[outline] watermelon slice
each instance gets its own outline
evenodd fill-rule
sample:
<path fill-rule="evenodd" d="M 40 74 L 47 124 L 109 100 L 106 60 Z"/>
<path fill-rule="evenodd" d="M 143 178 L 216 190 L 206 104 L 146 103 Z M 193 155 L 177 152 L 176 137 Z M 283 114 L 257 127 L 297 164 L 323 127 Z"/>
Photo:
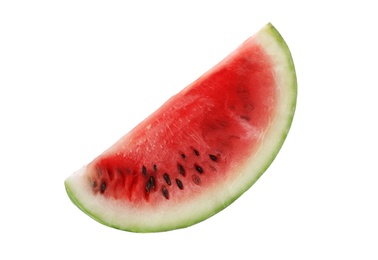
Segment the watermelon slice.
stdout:
<path fill-rule="evenodd" d="M 271 24 L 267 24 L 256 34 L 247 40 L 226 58 L 169 100 L 107 150 L 81 169 L 65 180 L 66 190 L 72 202 L 84 212 L 101 223 L 118 229 L 136 232 L 157 232 L 187 227 L 204 220 L 225 208 L 250 188 L 269 166 L 277 154 L 286 137 L 292 122 L 296 104 L 297 87 L 295 70 L 289 49 L 280 34 Z"/>

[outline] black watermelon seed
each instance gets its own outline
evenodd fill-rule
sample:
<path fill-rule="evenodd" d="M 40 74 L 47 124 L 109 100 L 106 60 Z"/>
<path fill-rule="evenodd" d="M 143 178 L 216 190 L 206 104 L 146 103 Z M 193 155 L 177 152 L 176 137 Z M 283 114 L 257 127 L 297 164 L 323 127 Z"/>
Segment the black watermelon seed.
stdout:
<path fill-rule="evenodd" d="M 165 198 L 168 199 L 169 199 L 169 193 L 165 186 L 162 187 L 162 192 Z"/>
<path fill-rule="evenodd" d="M 176 182 L 178 186 L 182 191 L 183 188 L 183 186 L 182 182 L 178 179 L 176 179 Z"/>
<path fill-rule="evenodd" d="M 165 172 L 163 176 L 164 178 L 164 179 L 169 186 L 171 186 L 171 181 L 169 175 L 166 173 Z"/>
<path fill-rule="evenodd" d="M 197 165 L 195 165 L 196 170 L 200 173 L 201 173 L 202 175 L 203 171 L 202 167 L 201 167 Z"/>
<path fill-rule="evenodd" d="M 209 154 L 210 159 L 216 162 L 217 161 L 217 157 L 215 155 Z"/>
<path fill-rule="evenodd" d="M 151 176 L 148 180 L 146 184 L 146 192 L 149 193 L 151 189 L 155 188 L 155 180 L 154 176 Z"/>
<path fill-rule="evenodd" d="M 157 167 L 155 163 L 153 166 L 155 172 L 156 170 L 157 172 Z"/>
<path fill-rule="evenodd" d="M 151 189 L 153 189 L 155 186 L 155 180 L 153 176 L 151 176 L 147 182 L 146 185 L 146 192 L 149 193 Z"/>
<path fill-rule="evenodd" d="M 147 170 L 145 166 L 143 164 L 142 169 L 142 173 L 145 177 L 147 173 Z"/>
<path fill-rule="evenodd" d="M 146 186 L 146 192 L 149 193 L 151 188 L 151 184 L 150 181 L 151 180 L 147 181 Z"/>
<path fill-rule="evenodd" d="M 192 178 L 195 184 L 199 185 L 201 182 L 201 181 L 198 175 L 194 174 L 193 173 Z"/>
<path fill-rule="evenodd" d="M 186 157 L 184 153 L 182 153 L 181 156 L 184 160 Z"/>
<path fill-rule="evenodd" d="M 195 149 L 193 149 L 194 152 L 196 156 L 199 156 L 199 152 Z"/>
<path fill-rule="evenodd" d="M 149 181 L 151 184 L 151 188 L 154 188 L 155 186 L 155 180 L 153 176 L 151 176 L 149 180 Z"/>
<path fill-rule="evenodd" d="M 178 170 L 181 175 L 185 176 L 185 171 L 184 167 L 180 164 L 178 164 Z"/>
<path fill-rule="evenodd" d="M 106 188 L 106 182 L 103 182 L 101 185 L 100 191 L 102 192 L 100 193 L 104 193 L 104 192 Z"/>

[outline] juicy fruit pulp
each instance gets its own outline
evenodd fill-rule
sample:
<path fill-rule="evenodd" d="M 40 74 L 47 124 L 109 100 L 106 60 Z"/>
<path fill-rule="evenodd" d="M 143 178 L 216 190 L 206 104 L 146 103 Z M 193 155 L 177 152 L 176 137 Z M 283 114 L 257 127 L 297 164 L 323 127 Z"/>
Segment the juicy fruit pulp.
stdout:
<path fill-rule="evenodd" d="M 296 81 L 293 63 L 288 49 L 282 38 L 272 25 L 268 24 L 254 36 L 250 38 L 221 62 L 176 95 L 107 150 L 82 169 L 67 179 L 65 183 L 67 192 L 73 202 L 86 213 L 100 222 L 119 229 L 140 232 L 149 232 L 162 231 L 185 227 L 206 219 L 227 206 L 249 188 L 263 173 L 277 154 L 289 130 L 294 112 L 296 100 Z"/>

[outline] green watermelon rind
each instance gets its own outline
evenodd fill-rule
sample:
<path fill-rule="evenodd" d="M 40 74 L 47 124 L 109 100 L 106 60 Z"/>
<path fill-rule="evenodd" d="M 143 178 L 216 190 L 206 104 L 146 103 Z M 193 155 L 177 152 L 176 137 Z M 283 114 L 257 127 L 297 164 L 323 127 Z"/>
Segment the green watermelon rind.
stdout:
<path fill-rule="evenodd" d="M 77 206 L 80 210 L 89 216 L 93 219 L 100 223 L 117 229 L 121 229 L 121 228 L 106 222 L 107 221 L 104 221 L 94 213 L 86 208 L 83 204 L 79 201 L 71 190 L 69 182 L 66 179 L 65 184 L 66 192 L 70 199 L 73 204 Z"/>
<path fill-rule="evenodd" d="M 79 174 L 68 178 L 65 182 L 66 192 L 73 203 L 85 213 L 97 221 L 105 225 L 118 229 L 135 232 L 158 232 L 165 231 L 187 227 L 200 222 L 216 214 L 231 204 L 251 187 L 261 176 L 268 168 L 276 157 L 284 142 L 287 136 L 292 123 L 296 107 L 297 89 L 297 82 L 295 69 L 290 50 L 282 37 L 272 24 L 269 23 L 254 36 L 272 60 L 275 65 L 276 75 L 279 81 L 280 93 L 286 96 L 279 98 L 281 109 L 277 109 L 281 114 L 277 116 L 277 122 L 272 123 L 275 127 L 271 128 L 266 135 L 270 137 L 266 140 L 271 143 L 263 144 L 256 157 L 251 157 L 249 162 L 244 163 L 240 168 L 241 171 L 240 176 L 230 187 L 224 186 L 209 192 L 219 193 L 221 189 L 227 189 L 227 195 L 224 196 L 225 200 L 221 201 L 218 206 L 206 209 L 202 214 L 194 214 L 188 210 L 189 217 L 185 216 L 185 208 L 180 208 L 180 212 L 179 221 L 163 221 L 164 224 L 154 225 L 146 225 L 118 224 L 123 221 L 107 221 L 99 215 L 103 214 L 99 208 L 97 213 L 95 207 L 91 210 L 84 204 L 91 202 L 86 196 L 84 185 L 72 185 L 76 182 L 81 182 L 74 180 Z M 193 204 L 189 207 L 193 212 Z M 79 197 L 85 202 L 80 202 Z M 201 205 L 201 207 L 206 207 L 206 205 Z"/>

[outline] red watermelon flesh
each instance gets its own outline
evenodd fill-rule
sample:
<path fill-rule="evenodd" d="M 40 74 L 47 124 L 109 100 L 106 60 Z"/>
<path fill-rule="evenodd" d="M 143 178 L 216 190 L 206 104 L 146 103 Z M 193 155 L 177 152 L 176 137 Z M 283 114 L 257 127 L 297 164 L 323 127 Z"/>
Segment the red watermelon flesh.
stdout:
<path fill-rule="evenodd" d="M 203 220 L 218 212 L 227 206 L 244 192 L 257 180 L 270 164 L 278 152 L 289 130 L 294 112 L 296 100 L 296 81 L 294 68 L 290 53 L 282 38 L 272 25 L 268 24 L 254 36 L 247 40 L 221 62 L 169 100 L 162 106 L 107 150 L 82 169 L 67 179 L 65 183 L 67 192 L 73 202 L 86 213 L 103 224 L 120 229 L 139 232 L 154 232 L 186 227 Z"/>

